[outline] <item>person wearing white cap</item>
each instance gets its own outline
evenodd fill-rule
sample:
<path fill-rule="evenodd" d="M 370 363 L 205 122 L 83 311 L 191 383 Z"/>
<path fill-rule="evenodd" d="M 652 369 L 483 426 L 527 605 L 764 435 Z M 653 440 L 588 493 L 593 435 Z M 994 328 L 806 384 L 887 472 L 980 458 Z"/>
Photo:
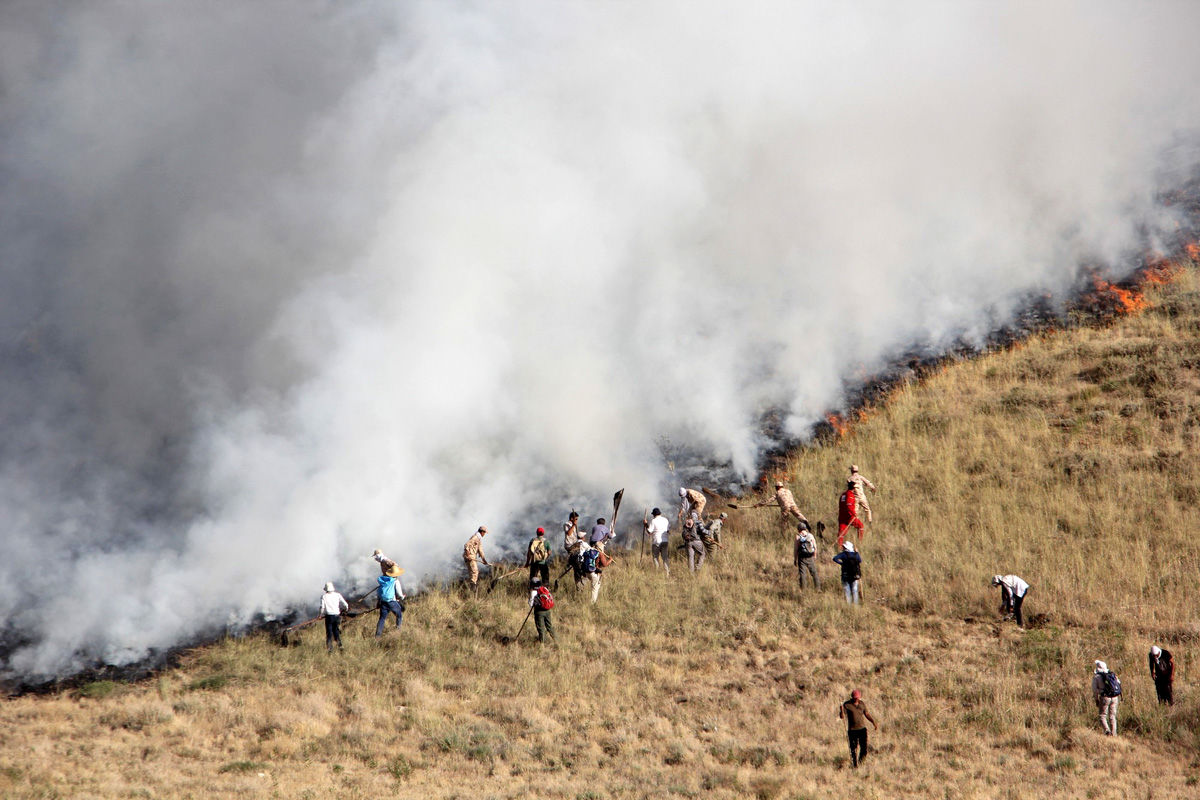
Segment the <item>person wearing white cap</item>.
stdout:
<path fill-rule="evenodd" d="M 869 488 L 873 494 L 877 491 L 875 485 L 868 479 L 859 473 L 859 467 L 852 463 L 849 467 L 849 476 L 848 481 L 854 485 L 854 491 L 859 516 L 864 518 L 867 523 L 873 522 L 873 515 L 867 499 L 865 489 Z"/>
<path fill-rule="evenodd" d="M 861 603 L 861 591 L 860 587 L 861 575 L 861 555 L 856 552 L 854 544 L 848 541 L 842 544 L 842 550 L 831 559 L 841 567 L 841 578 L 846 599 L 849 604 Z"/>
<path fill-rule="evenodd" d="M 1026 595 L 1031 587 L 1017 575 L 994 575 L 991 582 L 992 587 L 1000 586 L 1002 592 L 1000 611 L 1006 614 L 1011 613 L 1019 627 L 1023 628 L 1022 606 Z"/>
<path fill-rule="evenodd" d="M 1174 663 L 1172 653 L 1155 645 L 1150 649 L 1149 658 L 1149 665 L 1150 673 L 1155 685 L 1158 702 L 1162 704 L 1173 705 L 1173 685 Z"/>
<path fill-rule="evenodd" d="M 677 518 L 681 526 L 686 519 L 691 518 L 698 524 L 708 500 L 701 491 L 680 487 L 678 491 L 680 499 L 680 507 Z"/>
<path fill-rule="evenodd" d="M 340 651 L 343 648 L 340 632 L 340 616 L 342 612 L 348 610 L 348 604 L 344 597 L 336 591 L 333 582 L 328 582 L 324 584 L 320 605 L 320 613 L 324 617 L 326 636 L 327 651 L 332 653 L 335 641 Z"/>
<path fill-rule="evenodd" d="M 1096 660 L 1094 664 L 1094 672 L 1091 686 L 1094 701 L 1098 709 L 1101 723 L 1106 735 L 1117 736 L 1117 711 L 1122 690 L 1117 676 L 1109 669 L 1104 661 Z"/>

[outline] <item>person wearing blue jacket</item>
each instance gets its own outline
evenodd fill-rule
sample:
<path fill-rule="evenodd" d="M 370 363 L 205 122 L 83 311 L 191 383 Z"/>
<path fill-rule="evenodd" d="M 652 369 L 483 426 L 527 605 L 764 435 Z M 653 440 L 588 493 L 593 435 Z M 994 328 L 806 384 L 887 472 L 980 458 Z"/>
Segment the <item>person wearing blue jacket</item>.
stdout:
<path fill-rule="evenodd" d="M 832 561 L 840 565 L 842 582 L 847 602 L 853 604 L 861 602 L 860 584 L 861 574 L 861 555 L 856 552 L 853 542 L 845 541 L 842 546 L 842 551 L 833 557 Z"/>
<path fill-rule="evenodd" d="M 396 629 L 400 628 L 405 607 L 403 601 L 405 597 L 399 578 L 381 574 L 378 578 L 378 597 L 380 614 L 375 634 L 376 639 L 381 637 L 385 627 L 385 623 L 389 612 L 396 616 Z"/>

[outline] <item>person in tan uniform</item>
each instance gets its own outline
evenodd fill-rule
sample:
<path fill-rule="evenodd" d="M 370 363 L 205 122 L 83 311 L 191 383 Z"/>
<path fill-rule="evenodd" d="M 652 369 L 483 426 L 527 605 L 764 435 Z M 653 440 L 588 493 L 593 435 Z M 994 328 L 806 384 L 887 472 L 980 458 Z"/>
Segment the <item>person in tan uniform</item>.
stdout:
<path fill-rule="evenodd" d="M 681 526 L 686 519 L 693 518 L 698 525 L 702 517 L 707 500 L 703 493 L 697 490 L 679 487 L 680 507 L 677 517 Z"/>
<path fill-rule="evenodd" d="M 787 527 L 790 522 L 788 516 L 793 517 L 800 522 L 808 523 L 807 519 L 800 510 L 791 491 L 786 488 L 783 481 L 777 480 L 775 484 L 775 495 L 776 501 L 781 510 L 781 522 Z"/>
<path fill-rule="evenodd" d="M 864 518 L 867 523 L 873 522 L 873 516 L 864 490 L 868 487 L 873 494 L 877 491 L 874 484 L 859 473 L 858 465 L 850 464 L 848 481 L 854 484 L 854 491 L 856 498 L 856 507 L 860 518 Z"/>
<path fill-rule="evenodd" d="M 488 532 L 486 526 L 481 525 L 464 545 L 463 558 L 469 573 L 469 580 L 473 591 L 477 591 L 479 574 L 478 561 L 490 566 L 482 550 L 482 539 Z"/>

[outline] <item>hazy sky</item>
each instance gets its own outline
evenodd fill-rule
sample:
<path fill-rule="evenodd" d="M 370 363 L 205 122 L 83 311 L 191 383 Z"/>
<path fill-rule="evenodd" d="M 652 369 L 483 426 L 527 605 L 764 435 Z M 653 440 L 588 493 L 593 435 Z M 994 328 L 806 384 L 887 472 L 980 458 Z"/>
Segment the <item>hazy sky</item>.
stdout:
<path fill-rule="evenodd" d="M 1084 262 L 1116 273 L 1171 220 L 1152 204 L 1167 148 L 1199 124 L 1200 4 L 1159 2 L 427 2 L 12 0 L 0 6 L 0 427 L 0 612 L 8 673 L 49 676 L 102 660 L 114 664 L 297 604 L 315 605 L 322 582 L 370 578 L 375 546 L 401 559 L 414 583 L 457 565 L 463 540 L 482 522 L 497 534 L 490 548 L 525 541 L 533 524 L 557 524 L 573 502 L 588 517 L 603 513 L 618 486 L 634 504 L 672 504 L 675 487 L 657 444 L 664 435 L 751 480 L 764 442 L 757 421 L 767 408 L 783 408 L 793 437 L 841 403 L 844 380 L 915 344 L 934 348 L 991 331 L 1031 292 L 1066 292 Z"/>

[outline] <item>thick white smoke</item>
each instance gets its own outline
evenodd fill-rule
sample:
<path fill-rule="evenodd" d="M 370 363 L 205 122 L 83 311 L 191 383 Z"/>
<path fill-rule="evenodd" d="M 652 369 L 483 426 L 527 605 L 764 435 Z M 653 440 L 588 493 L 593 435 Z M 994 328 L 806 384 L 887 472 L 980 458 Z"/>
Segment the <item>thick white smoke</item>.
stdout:
<path fill-rule="evenodd" d="M 664 436 L 752 478 L 762 449 L 761 413 L 781 408 L 797 437 L 842 399 L 843 379 L 913 344 L 937 347 L 1000 325 L 1029 292 L 1065 292 L 1082 262 L 1120 264 L 1158 224 L 1153 179 L 1166 145 L 1198 124 L 1200 5 L 1181 3 L 416 2 L 90 0 L 72 5 L 16 0 L 0 8 L 0 410 L 0 601 L 7 674 L 37 678 L 100 662 L 126 664 L 164 647 L 315 599 L 324 580 L 369 577 L 374 546 L 400 559 L 415 580 L 444 573 L 480 522 L 514 543 L 579 502 L 586 516 L 604 513 L 612 490 L 625 485 L 638 504 L 673 502 L 659 443 Z"/>

